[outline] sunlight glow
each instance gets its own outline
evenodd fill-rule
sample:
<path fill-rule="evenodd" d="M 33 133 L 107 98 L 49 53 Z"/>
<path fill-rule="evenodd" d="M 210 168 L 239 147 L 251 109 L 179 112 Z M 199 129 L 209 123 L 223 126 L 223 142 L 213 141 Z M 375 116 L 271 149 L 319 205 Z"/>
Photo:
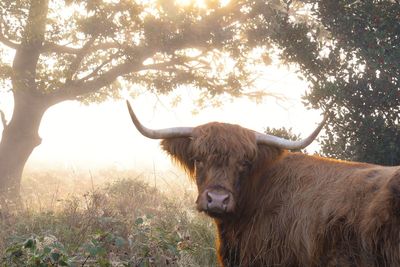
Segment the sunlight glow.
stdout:
<path fill-rule="evenodd" d="M 198 8 L 204 9 L 208 8 L 208 4 L 206 0 L 175 0 L 175 3 L 178 5 L 185 7 L 192 5 Z M 229 4 L 230 2 L 230 0 L 220 0 L 218 1 L 214 1 L 216 2 L 220 5 L 219 6 L 223 7 Z"/>
<path fill-rule="evenodd" d="M 64 102 L 49 109 L 45 114 L 40 130 L 40 135 L 43 139 L 42 144 L 35 149 L 28 162 L 29 166 L 72 168 L 80 170 L 92 170 L 110 168 L 142 170 L 152 172 L 155 167 L 160 172 L 177 168 L 159 147 L 159 141 L 145 138 L 134 128 L 129 117 L 124 100 L 117 100 L 85 106 L 77 102 Z M 298 79 L 294 70 L 271 65 L 268 69 L 266 74 L 259 84 L 260 88 L 264 88 L 273 93 L 281 94 L 282 98 L 270 97 L 258 104 L 246 98 L 239 98 L 232 100 L 223 100 L 222 106 L 218 107 L 207 106 L 201 110 L 197 110 L 197 115 L 193 115 L 194 106 L 193 101 L 201 92 L 181 88 L 166 96 L 153 94 L 142 88 L 127 88 L 122 96 L 130 100 L 137 115 L 144 125 L 151 128 L 161 128 L 177 126 L 194 126 L 213 121 L 217 121 L 237 124 L 257 131 L 262 132 L 268 127 L 292 127 L 295 133 L 300 133 L 303 137 L 309 134 L 320 121 L 321 117 L 318 111 L 305 109 L 301 102 L 301 97 L 307 89 L 307 83 Z M 311 152 L 319 148 L 314 142 L 307 150 Z M 176 98 L 180 98 L 173 106 L 172 103 Z M 136 96 L 132 99 L 132 92 L 137 92 Z"/>
<path fill-rule="evenodd" d="M 204 1 L 202 0 L 194 0 L 196 1 L 190 0 L 175 0 L 175 3 L 180 6 L 186 7 L 187 6 L 193 5 L 199 8 L 206 8 L 206 5 Z"/>
<path fill-rule="evenodd" d="M 223 7 L 227 6 L 230 2 L 230 0 L 220 0 L 220 5 Z"/>

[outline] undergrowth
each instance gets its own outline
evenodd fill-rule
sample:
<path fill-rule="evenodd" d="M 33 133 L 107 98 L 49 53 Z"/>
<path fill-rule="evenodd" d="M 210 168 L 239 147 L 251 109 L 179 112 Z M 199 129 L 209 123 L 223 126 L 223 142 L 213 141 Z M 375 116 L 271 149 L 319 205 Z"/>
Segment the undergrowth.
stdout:
<path fill-rule="evenodd" d="M 120 179 L 96 189 L 94 188 L 83 194 L 70 194 L 61 199 L 49 197 L 58 204 L 50 208 L 44 208 L 29 204 L 29 198 L 26 202 L 25 207 L 17 210 L 3 207 L 0 211 L 0 266 L 216 266 L 216 259 L 214 245 L 214 225 L 209 219 L 193 210 L 193 198 L 188 194 L 178 194 L 171 196 L 158 190 L 137 178 L 133 179 Z"/>

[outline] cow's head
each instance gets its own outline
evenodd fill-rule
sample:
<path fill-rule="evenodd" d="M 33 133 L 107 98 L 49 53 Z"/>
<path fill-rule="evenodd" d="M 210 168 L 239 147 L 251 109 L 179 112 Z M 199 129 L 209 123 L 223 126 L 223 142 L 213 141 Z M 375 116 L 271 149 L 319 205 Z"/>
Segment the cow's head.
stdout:
<path fill-rule="evenodd" d="M 129 102 L 127 104 L 132 120 L 136 127 L 144 136 L 155 139 L 162 139 L 162 148 L 178 161 L 195 180 L 198 188 L 197 209 L 204 212 L 213 217 L 221 217 L 234 213 L 240 200 L 240 194 L 243 184 L 253 175 L 262 162 L 266 162 L 270 158 L 277 155 L 283 149 L 300 149 L 305 147 L 313 141 L 323 126 L 325 119 L 310 136 L 300 141 L 292 141 L 269 135 L 260 133 L 235 125 L 215 122 L 195 127 L 183 127 L 154 130 L 144 127 L 138 120 L 133 112 Z"/>

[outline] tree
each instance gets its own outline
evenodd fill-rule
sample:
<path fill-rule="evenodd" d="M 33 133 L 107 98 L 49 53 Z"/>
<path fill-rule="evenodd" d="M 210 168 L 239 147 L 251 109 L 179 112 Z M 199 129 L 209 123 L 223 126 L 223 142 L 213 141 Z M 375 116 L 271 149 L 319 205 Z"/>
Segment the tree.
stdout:
<path fill-rule="evenodd" d="M 322 152 L 326 155 L 339 158 L 390 165 L 400 164 L 400 104 L 400 15 L 400 2 L 392 0 L 377 0 L 359 1 L 349 0 L 337 1 L 321 0 L 297 1 L 287 0 L 280 2 L 281 8 L 269 9 L 265 8 L 271 3 L 259 3 L 253 11 L 258 20 L 253 28 L 252 35 L 255 42 L 264 42 L 274 43 L 278 46 L 281 59 L 288 63 L 295 63 L 299 68 L 299 75 L 303 76 L 310 84 L 310 92 L 305 95 L 305 101 L 310 107 L 330 110 L 332 115 L 326 127 L 326 136 L 322 142 Z M 271 30 L 272 22 L 276 26 L 275 30 Z"/>
<path fill-rule="evenodd" d="M 337 103 L 337 112 L 336 123 L 330 127 L 329 134 L 323 143 L 323 153 L 345 158 L 388 165 L 395 165 L 400 164 L 400 129 L 399 124 L 400 112 L 400 64 L 400 3 L 393 1 L 361 1 L 352 5 L 349 0 L 337 5 L 324 0 L 318 13 L 322 23 L 332 34 L 336 40 L 337 46 L 346 51 L 346 62 L 342 62 L 340 69 L 335 76 L 336 82 L 317 87 L 309 97 L 311 103 L 318 101 L 329 101 Z M 321 95 L 330 87 L 334 96 L 329 100 Z M 343 139 L 347 140 L 346 146 L 341 143 Z M 337 151 L 337 147 L 343 147 L 342 151 Z M 333 16 L 340 9 L 339 15 Z"/>
<path fill-rule="evenodd" d="M 249 15 L 244 2 L 232 1 L 224 5 L 217 1 L 204 1 L 204 7 L 199 7 L 196 1 L 181 6 L 170 0 L 147 1 L 77 0 L 53 1 L 45 0 L 1 0 L 0 5 L 0 54 L 4 55 L 10 48 L 15 53 L 12 62 L 8 62 L 6 56 L 2 56 L 0 64 L 2 87 L 8 91 L 9 87 L 14 97 L 14 107 L 11 119 L 8 123 L 2 113 L 3 132 L 0 147 L 0 194 L 6 197 L 18 197 L 22 172 L 25 164 L 31 153 L 41 142 L 38 131 L 42 117 L 49 107 L 66 100 L 77 100 L 87 103 L 119 97 L 122 89 L 134 85 L 139 85 L 157 93 L 167 93 L 180 85 L 202 90 L 202 96 L 209 99 L 216 95 L 227 94 L 234 96 L 248 95 L 250 97 L 261 96 L 251 87 L 258 74 L 251 71 L 253 64 L 262 64 L 268 51 L 262 46 L 257 48 L 257 44 L 250 45 L 246 32 L 247 28 L 242 28 L 240 21 L 247 19 Z M 255 50 L 261 57 L 252 55 Z"/>

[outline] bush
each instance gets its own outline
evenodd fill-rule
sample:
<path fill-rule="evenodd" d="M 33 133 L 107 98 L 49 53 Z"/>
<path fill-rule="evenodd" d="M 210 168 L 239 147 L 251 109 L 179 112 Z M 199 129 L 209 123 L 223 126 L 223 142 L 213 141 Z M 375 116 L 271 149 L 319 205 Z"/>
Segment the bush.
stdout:
<path fill-rule="evenodd" d="M 212 266 L 216 265 L 216 259 L 214 245 L 214 227 L 211 221 L 191 208 L 186 206 L 188 196 L 171 198 L 138 179 L 122 179 L 109 184 L 98 190 L 94 189 L 80 197 L 76 196 L 70 196 L 62 201 L 62 205 L 58 205 L 57 209 L 46 211 L 28 208 L 16 212 L 2 211 L 0 225 L 0 237 L 1 263 L 5 266 Z"/>

